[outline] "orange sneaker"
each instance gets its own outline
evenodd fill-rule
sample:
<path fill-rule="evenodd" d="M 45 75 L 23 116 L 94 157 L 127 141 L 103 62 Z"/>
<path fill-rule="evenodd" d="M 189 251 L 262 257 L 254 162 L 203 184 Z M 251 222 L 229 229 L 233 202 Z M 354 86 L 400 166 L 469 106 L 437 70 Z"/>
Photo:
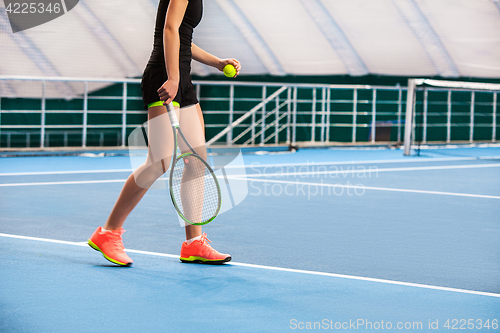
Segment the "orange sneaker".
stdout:
<path fill-rule="evenodd" d="M 122 228 L 116 231 L 107 230 L 103 230 L 102 227 L 98 227 L 96 230 L 88 240 L 88 245 L 94 249 L 101 252 L 106 259 L 116 264 L 123 266 L 129 266 L 134 262 L 124 251 L 124 247 L 122 239 L 122 234 L 126 231 Z"/>
<path fill-rule="evenodd" d="M 222 264 L 231 260 L 231 256 L 228 254 L 222 254 L 217 251 L 210 246 L 209 242 L 212 242 L 207 238 L 206 233 L 202 234 L 201 239 L 193 241 L 192 243 L 188 245 L 187 242 L 183 242 L 181 250 L 180 261 L 187 263 L 194 263 L 217 264 Z"/>

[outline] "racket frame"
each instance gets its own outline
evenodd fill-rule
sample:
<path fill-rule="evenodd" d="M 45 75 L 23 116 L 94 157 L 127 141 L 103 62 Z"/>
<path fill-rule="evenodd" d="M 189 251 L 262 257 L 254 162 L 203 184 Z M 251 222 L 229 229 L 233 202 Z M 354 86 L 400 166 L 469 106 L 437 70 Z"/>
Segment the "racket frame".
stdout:
<path fill-rule="evenodd" d="M 183 220 L 191 225 L 204 225 L 214 220 L 219 214 L 221 207 L 222 198 L 219 182 L 213 170 L 210 166 L 192 147 L 185 137 L 180 127 L 173 103 L 166 105 L 168 116 L 169 116 L 172 128 L 174 140 L 174 147 L 172 159 L 172 164 L 170 169 L 169 184 L 169 192 L 174 207 L 178 214 Z M 218 196 L 218 203 L 216 211 L 211 218 L 206 221 L 196 223 L 191 221 L 184 216 L 177 204 L 174 196 L 172 182 L 173 176 L 173 172 L 178 160 L 190 155 L 193 155 L 205 165 L 216 184 Z M 190 152 L 183 153 L 177 157 L 178 143 L 177 134 L 179 134 L 181 138 L 186 145 Z"/>

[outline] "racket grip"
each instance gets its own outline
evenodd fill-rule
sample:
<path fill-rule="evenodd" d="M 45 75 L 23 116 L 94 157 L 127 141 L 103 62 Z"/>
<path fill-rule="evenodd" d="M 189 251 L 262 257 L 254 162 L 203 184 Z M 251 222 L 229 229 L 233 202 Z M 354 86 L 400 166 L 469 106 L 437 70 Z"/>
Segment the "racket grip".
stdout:
<path fill-rule="evenodd" d="M 173 103 L 171 103 L 166 105 L 167 110 L 171 123 L 172 126 L 179 126 L 179 122 L 175 112 L 175 109 Z"/>

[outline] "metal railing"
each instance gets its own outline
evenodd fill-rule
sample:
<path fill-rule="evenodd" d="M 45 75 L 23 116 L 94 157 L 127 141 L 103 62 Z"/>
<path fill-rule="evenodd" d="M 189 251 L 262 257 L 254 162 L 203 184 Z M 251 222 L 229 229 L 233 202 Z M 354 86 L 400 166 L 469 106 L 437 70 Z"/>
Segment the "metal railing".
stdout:
<path fill-rule="evenodd" d="M 121 142 L 117 145 L 125 147 L 127 129 L 134 129 L 138 125 L 127 123 L 127 116 L 134 114 L 146 114 L 145 110 L 127 110 L 127 101 L 142 100 L 140 96 L 128 96 L 128 86 L 132 84 L 140 84 L 140 80 L 130 79 L 97 79 L 50 77 L 6 76 L 0 76 L 1 88 L 10 81 L 22 81 L 31 84 L 40 84 L 41 92 L 39 97 L 20 98 L 25 101 L 39 100 L 40 109 L 24 109 L 20 108 L 10 109 L 2 108 L 2 101 L 16 98 L 11 96 L 7 97 L 0 90 L 0 134 L 6 137 L 6 146 L 9 147 L 12 135 L 26 134 L 26 144 L 29 144 L 34 136 L 38 136 L 40 149 L 48 146 L 50 135 L 62 135 L 66 147 L 68 135 L 80 134 L 81 138 L 81 147 L 86 148 L 89 131 L 94 130 L 101 139 L 111 129 L 118 129 Z M 81 101 L 81 107 L 69 109 L 47 109 L 47 102 L 56 99 L 47 97 L 47 83 L 80 83 L 83 87 L 82 94 L 78 94 L 72 98 Z M 121 85 L 121 96 L 89 96 L 89 83 L 117 84 Z M 121 110 L 90 110 L 88 106 L 90 100 L 121 100 Z M 57 115 L 70 114 L 80 116 L 82 120 L 77 124 L 47 124 L 47 115 Z M 89 115 L 120 115 L 122 120 L 118 123 L 90 124 L 88 120 Z M 21 118 L 20 115 L 39 115 L 38 124 L 25 123 L 17 121 L 5 124 L 4 118 L 8 116 Z M 103 139 L 98 140 L 103 143 Z"/>
<path fill-rule="evenodd" d="M 18 147 L 32 147 L 32 141 L 38 142 L 40 138 L 40 131 L 33 130 L 13 131 L 10 130 L 6 131 L 0 131 L 5 140 L 5 148 Z M 44 130 L 44 143 L 50 146 L 51 138 L 54 142 L 54 137 L 58 138 L 57 142 L 61 142 L 61 136 L 62 138 L 62 145 L 59 147 L 71 147 L 70 137 L 81 137 L 81 131 L 77 130 L 67 130 L 59 131 Z M 105 141 L 112 141 L 114 146 L 121 146 L 122 142 L 122 136 L 121 132 L 101 130 L 90 133 L 97 138 L 97 146 L 105 146 Z M 109 138 L 105 139 L 106 135 L 108 137 L 113 137 L 113 139 Z"/>
<path fill-rule="evenodd" d="M 229 98 L 209 98 L 227 103 L 227 110 L 205 111 L 205 114 L 215 113 L 228 115 L 229 124 L 210 124 L 205 127 L 218 128 L 218 132 L 207 139 L 208 144 L 243 145 L 275 145 L 282 144 L 297 145 L 330 145 L 338 142 L 357 144 L 373 144 L 377 141 L 400 143 L 402 139 L 402 110 L 405 102 L 403 98 L 406 88 L 398 86 L 394 87 L 361 85 L 296 84 L 258 83 L 196 82 L 195 84 L 205 86 L 227 86 Z M 235 111 L 234 104 L 237 99 L 234 95 L 234 88 L 259 88 L 262 96 L 245 100 L 253 103 L 248 111 Z M 388 137 L 384 140 L 377 139 L 377 131 L 384 127 L 396 129 L 393 141 Z M 349 133 L 344 134 L 341 140 L 332 140 L 332 134 L 339 128 L 349 129 Z M 384 99 L 379 97 L 379 92 L 392 92 L 392 98 Z M 359 135 L 359 128 L 368 130 L 364 137 Z M 332 96 L 340 93 L 341 97 Z M 361 91 L 365 95 L 359 97 Z M 205 100 L 202 96 L 200 102 Z"/>
<path fill-rule="evenodd" d="M 406 88 L 399 86 L 385 86 L 277 83 L 251 82 L 193 81 L 204 112 L 208 145 L 221 145 L 263 146 L 272 145 L 331 145 L 336 143 L 361 144 L 374 144 L 381 141 L 399 144 L 402 139 L 402 112 L 406 99 Z M 126 146 L 126 139 L 129 132 L 146 120 L 146 111 L 142 109 L 141 97 L 137 92 L 140 79 L 95 79 L 52 77 L 28 77 L 0 76 L 0 88 L 15 81 L 21 81 L 41 86 L 41 95 L 28 99 L 40 104 L 34 109 L 24 109 L 20 107 L 5 107 L 5 102 L 13 99 L 0 91 L 0 138 L 4 138 L 2 147 L 7 147 L 7 137 L 15 132 L 28 135 L 30 144 L 37 142 L 41 148 L 51 146 L 47 139 L 60 132 L 64 137 L 80 135 L 80 142 L 76 146 L 87 147 L 90 131 L 97 132 L 116 131 L 113 142 L 118 138 L 122 147 Z M 54 82 L 72 84 L 81 90 L 71 99 L 78 102 L 68 109 L 49 108 L 48 104 L 55 99 L 47 97 L 47 84 Z M 77 121 L 71 124 L 47 122 L 50 115 L 72 115 Z M 102 83 L 114 86 L 114 94 L 90 91 L 89 84 Z M 107 111 L 100 108 L 99 103 L 113 101 L 121 105 Z M 96 121 L 96 119 L 111 116 L 119 117 L 119 121 Z M 31 115 L 30 122 L 22 122 L 23 115 Z M 138 104 L 134 107 L 130 106 L 131 101 Z M 33 140 L 37 135 L 39 140 Z M 101 138 L 100 145 L 104 144 Z"/>

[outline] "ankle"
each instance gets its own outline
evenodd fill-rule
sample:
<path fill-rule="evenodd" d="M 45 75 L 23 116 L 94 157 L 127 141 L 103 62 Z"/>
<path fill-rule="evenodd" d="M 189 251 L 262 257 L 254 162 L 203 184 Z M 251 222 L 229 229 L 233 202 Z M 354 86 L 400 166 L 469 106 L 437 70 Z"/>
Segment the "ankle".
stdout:
<path fill-rule="evenodd" d="M 188 245 L 192 243 L 193 241 L 200 240 L 202 236 L 200 235 L 195 237 L 194 237 L 186 240 L 186 242 Z"/>
<path fill-rule="evenodd" d="M 112 226 L 112 225 L 105 224 L 105 225 L 101 227 L 102 231 L 106 231 L 119 232 L 121 229 L 121 227 Z"/>

